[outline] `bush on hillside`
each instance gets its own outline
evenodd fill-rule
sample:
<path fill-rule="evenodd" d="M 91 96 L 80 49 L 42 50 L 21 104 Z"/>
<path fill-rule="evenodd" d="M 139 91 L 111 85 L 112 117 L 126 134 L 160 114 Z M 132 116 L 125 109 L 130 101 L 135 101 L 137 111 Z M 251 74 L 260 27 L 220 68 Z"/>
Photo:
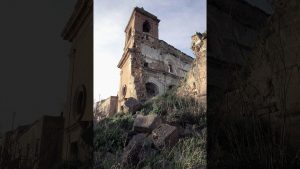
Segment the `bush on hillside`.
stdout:
<path fill-rule="evenodd" d="M 128 135 L 128 132 L 132 130 L 132 127 L 134 119 L 132 115 L 130 114 L 125 114 L 119 115 L 118 113 L 118 115 L 108 118 L 107 118 L 103 120 L 95 126 L 94 133 L 95 131 L 94 143 L 94 147 L 97 151 L 104 152 L 110 152 L 115 153 L 118 151 L 123 149 L 126 140 Z"/>

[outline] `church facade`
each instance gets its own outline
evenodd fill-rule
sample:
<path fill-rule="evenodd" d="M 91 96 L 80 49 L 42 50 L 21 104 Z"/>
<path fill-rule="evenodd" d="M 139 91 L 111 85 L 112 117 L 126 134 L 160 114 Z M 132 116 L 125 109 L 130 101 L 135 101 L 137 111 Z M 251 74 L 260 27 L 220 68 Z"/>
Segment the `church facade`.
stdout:
<path fill-rule="evenodd" d="M 99 113 L 107 117 L 118 112 L 123 111 L 123 105 L 128 98 L 133 98 L 141 102 L 143 102 L 155 96 L 160 95 L 171 89 L 179 84 L 181 79 L 183 79 L 189 70 L 194 59 L 166 42 L 159 39 L 159 24 L 160 20 L 154 15 L 139 7 L 135 7 L 125 29 L 125 45 L 123 54 L 118 64 L 118 68 L 120 68 L 120 80 L 117 98 L 117 103 L 106 105 L 103 101 L 98 104 L 98 110 L 103 110 L 103 107 L 109 107 L 117 105 L 116 112 L 107 112 L 103 111 Z"/>
<path fill-rule="evenodd" d="M 69 57 L 69 73 L 66 102 L 65 103 L 63 116 L 65 121 L 64 126 L 64 132 L 62 158 L 64 162 L 68 162 L 68 165 L 72 163 L 88 163 L 92 158 L 92 137 L 88 137 L 87 134 L 93 130 L 93 104 L 92 106 L 93 98 L 93 0 L 78 0 L 74 10 L 62 33 L 63 39 L 69 41 L 71 45 Z"/>
<path fill-rule="evenodd" d="M 185 54 L 164 41 L 159 39 L 159 23 L 160 21 L 157 17 L 141 8 L 135 7 L 125 30 L 126 35 L 125 42 L 124 52 L 118 65 L 121 70 L 120 75 L 120 83 L 118 95 L 118 111 L 121 111 L 125 100 L 130 97 L 132 97 L 142 102 L 154 96 L 165 93 L 165 92 L 173 87 L 178 85 L 180 79 L 184 77 L 186 73 L 190 68 L 193 58 Z"/>

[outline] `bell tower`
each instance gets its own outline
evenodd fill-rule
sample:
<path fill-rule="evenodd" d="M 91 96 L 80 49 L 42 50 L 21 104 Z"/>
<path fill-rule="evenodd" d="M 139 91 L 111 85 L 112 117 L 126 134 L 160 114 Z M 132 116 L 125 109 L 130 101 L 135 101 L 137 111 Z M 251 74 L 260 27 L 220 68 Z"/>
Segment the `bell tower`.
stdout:
<path fill-rule="evenodd" d="M 139 50 L 138 46 L 140 46 L 141 41 L 143 38 L 150 39 L 150 37 L 153 39 L 159 39 L 158 32 L 158 27 L 160 20 L 154 15 L 144 10 L 143 8 L 135 7 L 131 15 L 127 25 L 125 28 L 125 39 L 124 52 L 117 66 L 121 69 L 120 76 L 120 84 L 118 94 L 118 111 L 122 110 L 122 106 L 126 100 L 131 97 L 137 99 L 141 98 L 140 93 L 142 92 L 136 92 L 144 89 L 137 89 L 142 87 L 136 84 L 142 82 L 143 62 L 141 53 Z"/>
<path fill-rule="evenodd" d="M 128 47 L 127 44 L 130 44 L 131 38 L 136 32 L 142 34 L 146 34 L 153 37 L 157 39 L 159 38 L 158 30 L 158 26 L 160 21 L 156 16 L 144 10 L 143 8 L 135 7 L 132 13 L 129 21 L 125 29 L 126 36 L 125 41 L 125 48 Z"/>

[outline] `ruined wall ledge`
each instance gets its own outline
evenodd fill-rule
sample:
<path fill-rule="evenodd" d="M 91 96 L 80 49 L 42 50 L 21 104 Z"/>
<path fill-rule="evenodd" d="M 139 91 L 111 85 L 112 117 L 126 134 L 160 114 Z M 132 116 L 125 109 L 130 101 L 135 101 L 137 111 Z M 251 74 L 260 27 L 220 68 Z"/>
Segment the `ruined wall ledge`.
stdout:
<path fill-rule="evenodd" d="M 183 77 L 178 76 L 174 74 L 167 72 L 163 70 L 154 69 L 147 67 L 149 68 L 144 68 L 145 70 L 150 72 L 157 73 L 161 73 L 165 75 L 173 77 L 173 78 L 182 79 Z"/>
<path fill-rule="evenodd" d="M 184 61 L 188 63 L 191 63 L 194 59 L 194 58 L 186 54 L 180 50 L 171 45 L 163 40 L 156 38 L 148 34 L 146 34 L 139 32 L 135 32 L 135 39 L 140 40 L 141 40 L 142 43 L 145 43 L 155 48 L 158 48 L 163 50 L 163 52 L 170 53 L 174 55 L 175 57 L 179 57 Z"/>

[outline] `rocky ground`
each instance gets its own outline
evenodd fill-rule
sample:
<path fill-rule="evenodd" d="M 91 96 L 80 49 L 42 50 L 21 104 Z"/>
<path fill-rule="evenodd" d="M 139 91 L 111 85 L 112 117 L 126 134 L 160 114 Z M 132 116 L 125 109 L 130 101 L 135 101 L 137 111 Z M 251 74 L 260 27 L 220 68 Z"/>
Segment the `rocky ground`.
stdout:
<path fill-rule="evenodd" d="M 163 95 L 152 99 L 143 104 L 133 104 L 134 108 L 129 106 L 128 110 L 134 110 L 133 112 L 119 113 L 112 117 L 103 120 L 95 126 L 95 134 L 94 138 L 95 152 L 95 168 L 100 169 L 155 169 L 159 168 L 164 169 L 200 169 L 205 168 L 206 162 L 206 117 L 202 107 L 198 102 L 191 98 L 180 98 L 174 94 L 174 91 L 170 91 Z"/>

